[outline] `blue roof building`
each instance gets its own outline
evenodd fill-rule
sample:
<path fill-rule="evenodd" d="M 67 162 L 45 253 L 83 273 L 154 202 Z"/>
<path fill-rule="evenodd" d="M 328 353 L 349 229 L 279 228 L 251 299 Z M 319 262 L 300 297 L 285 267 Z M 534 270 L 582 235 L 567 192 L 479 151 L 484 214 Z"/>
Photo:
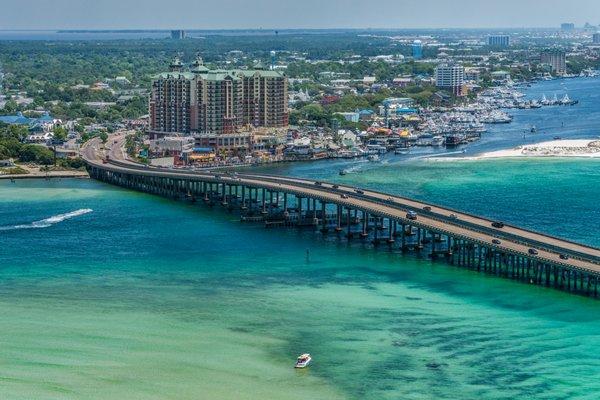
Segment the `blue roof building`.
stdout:
<path fill-rule="evenodd" d="M 11 125 L 27 125 L 31 128 L 38 126 L 42 126 L 54 123 L 54 118 L 50 116 L 47 112 L 38 118 L 31 118 L 24 116 L 20 111 L 16 115 L 0 116 L 0 123 L 3 123 Z"/>

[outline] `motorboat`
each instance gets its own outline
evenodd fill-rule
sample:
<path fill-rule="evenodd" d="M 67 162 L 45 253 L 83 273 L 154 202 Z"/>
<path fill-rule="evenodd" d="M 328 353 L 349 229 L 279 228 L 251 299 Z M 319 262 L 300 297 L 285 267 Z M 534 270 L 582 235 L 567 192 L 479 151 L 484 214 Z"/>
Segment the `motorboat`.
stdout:
<path fill-rule="evenodd" d="M 342 176 L 346 175 L 348 173 L 347 170 L 343 169 L 342 168 L 339 172 L 339 175 Z"/>
<path fill-rule="evenodd" d="M 297 360 L 295 366 L 295 368 L 305 368 L 308 366 L 312 359 L 310 355 L 311 354 L 306 353 L 301 355 L 297 358 Z"/>

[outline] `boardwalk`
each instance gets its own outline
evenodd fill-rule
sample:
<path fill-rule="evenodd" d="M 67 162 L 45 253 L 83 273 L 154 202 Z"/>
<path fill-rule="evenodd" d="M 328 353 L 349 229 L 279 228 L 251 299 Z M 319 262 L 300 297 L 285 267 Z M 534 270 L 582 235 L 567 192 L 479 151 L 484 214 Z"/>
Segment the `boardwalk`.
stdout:
<path fill-rule="evenodd" d="M 262 218 L 271 225 L 282 224 L 314 225 L 324 232 L 332 231 L 343 232 L 350 238 L 356 236 L 371 240 L 376 244 L 384 242 L 393 247 L 399 240 L 401 249 L 427 252 L 431 257 L 443 256 L 451 263 L 529 282 L 597 296 L 597 280 L 600 276 L 600 249 L 512 226 L 494 228 L 488 219 L 398 196 L 341 185 L 303 179 L 255 174 L 220 174 L 145 167 L 125 160 L 119 145 L 110 150 L 111 162 L 103 164 L 97 143 L 91 142 L 83 151 L 92 177 L 130 188 L 167 196 L 218 202 L 227 207 L 240 209 L 243 215 L 256 219 Z M 417 219 L 409 219 L 407 212 L 417 212 Z"/>

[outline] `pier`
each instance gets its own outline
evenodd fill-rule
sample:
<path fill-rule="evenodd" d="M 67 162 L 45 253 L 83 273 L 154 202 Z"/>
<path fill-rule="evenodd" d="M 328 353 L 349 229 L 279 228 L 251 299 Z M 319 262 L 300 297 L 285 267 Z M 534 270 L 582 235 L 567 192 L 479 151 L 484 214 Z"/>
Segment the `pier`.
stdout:
<path fill-rule="evenodd" d="M 600 249 L 509 225 L 499 228 L 492 226 L 493 221 L 477 216 L 399 196 L 337 184 L 304 179 L 247 173 L 226 173 L 202 172 L 148 167 L 122 159 L 103 160 L 92 140 L 83 151 L 90 176 L 95 179 L 130 189 L 170 198 L 222 207 L 239 214 L 242 221 L 250 223 L 262 223 L 268 228 L 293 227 L 308 227 L 323 235 L 338 235 L 349 240 L 359 240 L 381 247 L 415 253 L 474 271 L 597 298 L 600 273 Z M 416 220 L 408 213 L 416 212 Z"/>

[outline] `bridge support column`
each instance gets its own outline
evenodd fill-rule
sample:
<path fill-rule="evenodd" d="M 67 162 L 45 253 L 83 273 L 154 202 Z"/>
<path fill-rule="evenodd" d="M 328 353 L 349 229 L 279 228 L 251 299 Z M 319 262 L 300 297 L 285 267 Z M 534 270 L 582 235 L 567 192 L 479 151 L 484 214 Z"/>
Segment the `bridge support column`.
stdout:
<path fill-rule="evenodd" d="M 336 227 L 335 229 L 338 233 L 342 231 L 341 222 L 342 224 L 342 218 L 343 208 L 342 206 L 338 204 L 337 207 L 336 223 Z"/>
<path fill-rule="evenodd" d="M 327 219 L 326 208 L 326 202 L 322 201 L 321 202 L 321 232 L 323 233 L 327 233 L 328 231 Z"/>
<path fill-rule="evenodd" d="M 363 219 L 362 224 L 362 228 L 361 237 L 364 238 L 368 237 L 368 230 L 367 232 L 368 227 L 368 223 L 369 215 L 366 211 L 362 211 L 362 215 Z"/>
<path fill-rule="evenodd" d="M 389 217 L 388 222 L 388 231 L 389 229 L 388 235 L 389 233 L 387 241 L 391 246 L 395 241 L 397 222 Z"/>
<path fill-rule="evenodd" d="M 352 227 L 351 222 L 351 209 L 349 208 L 347 208 L 347 214 L 346 218 L 347 222 L 347 235 L 346 235 L 349 239 L 353 237 Z"/>

